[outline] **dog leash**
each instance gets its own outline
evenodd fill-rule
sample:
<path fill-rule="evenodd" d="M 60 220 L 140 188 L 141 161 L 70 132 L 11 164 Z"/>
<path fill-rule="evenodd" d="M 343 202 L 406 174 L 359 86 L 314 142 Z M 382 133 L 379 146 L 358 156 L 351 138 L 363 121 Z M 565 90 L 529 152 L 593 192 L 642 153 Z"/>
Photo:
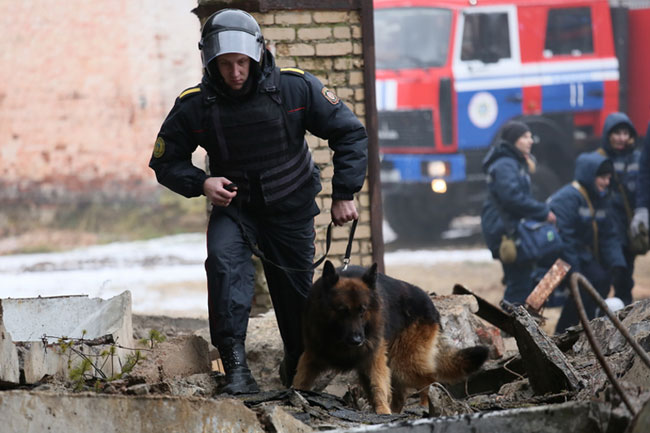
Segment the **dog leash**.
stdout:
<path fill-rule="evenodd" d="M 329 252 L 331 244 L 331 233 L 334 222 L 332 221 L 328 224 L 326 236 L 326 249 L 323 255 L 307 269 L 295 268 L 280 265 L 269 259 L 265 255 L 250 239 L 241 220 L 241 204 L 237 200 L 237 216 L 236 218 L 228 213 L 225 214 L 232 219 L 238 226 L 244 240 L 251 250 L 253 254 L 261 260 L 278 268 L 290 272 L 310 272 L 317 268 L 326 258 Z M 358 222 L 358 219 L 353 220 L 349 235 L 345 255 L 343 259 L 344 271 L 349 266 L 352 247 L 352 243 Z"/>
<path fill-rule="evenodd" d="M 345 255 L 343 261 L 343 270 L 347 270 L 350 260 L 352 245 L 352 243 L 358 222 L 358 219 L 353 220 L 348 239 L 348 243 L 347 243 Z M 324 255 L 323 259 L 326 257 Z"/>

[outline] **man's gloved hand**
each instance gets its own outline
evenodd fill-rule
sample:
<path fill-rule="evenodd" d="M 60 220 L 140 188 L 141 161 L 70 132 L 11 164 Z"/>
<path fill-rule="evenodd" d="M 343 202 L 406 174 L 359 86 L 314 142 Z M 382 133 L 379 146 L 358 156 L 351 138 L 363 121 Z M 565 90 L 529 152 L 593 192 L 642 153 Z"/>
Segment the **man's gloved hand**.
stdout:
<path fill-rule="evenodd" d="M 648 215 L 648 208 L 636 208 L 635 211 L 634 216 L 630 224 L 630 230 L 633 237 L 637 236 L 642 229 L 641 228 L 642 224 L 646 231 L 646 235 L 649 226 L 648 223 L 649 218 Z"/>

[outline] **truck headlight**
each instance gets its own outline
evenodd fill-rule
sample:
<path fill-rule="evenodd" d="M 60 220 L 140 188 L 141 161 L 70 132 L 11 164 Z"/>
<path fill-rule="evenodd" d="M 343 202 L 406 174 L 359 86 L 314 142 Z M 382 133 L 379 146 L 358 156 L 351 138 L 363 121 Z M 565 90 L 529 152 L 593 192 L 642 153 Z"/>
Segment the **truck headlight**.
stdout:
<path fill-rule="evenodd" d="M 443 194 L 446 193 L 447 189 L 447 185 L 444 179 L 433 179 L 431 182 L 431 187 L 432 191 L 439 194 Z"/>
<path fill-rule="evenodd" d="M 444 177 L 449 175 L 449 167 L 447 163 L 443 161 L 432 161 L 427 164 L 427 173 L 429 177 L 437 177 L 435 178 Z"/>

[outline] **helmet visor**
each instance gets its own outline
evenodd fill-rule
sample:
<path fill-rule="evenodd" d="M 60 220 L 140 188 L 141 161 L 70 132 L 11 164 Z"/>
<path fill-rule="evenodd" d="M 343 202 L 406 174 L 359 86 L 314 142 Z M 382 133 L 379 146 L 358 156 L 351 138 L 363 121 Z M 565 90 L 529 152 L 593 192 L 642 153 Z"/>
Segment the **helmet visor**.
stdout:
<path fill-rule="evenodd" d="M 230 53 L 237 53 L 246 55 L 256 62 L 260 61 L 262 49 L 261 35 L 254 35 L 250 33 L 238 30 L 225 30 L 213 34 L 207 35 L 202 44 L 203 58 L 205 68 L 215 58 L 220 55 Z"/>

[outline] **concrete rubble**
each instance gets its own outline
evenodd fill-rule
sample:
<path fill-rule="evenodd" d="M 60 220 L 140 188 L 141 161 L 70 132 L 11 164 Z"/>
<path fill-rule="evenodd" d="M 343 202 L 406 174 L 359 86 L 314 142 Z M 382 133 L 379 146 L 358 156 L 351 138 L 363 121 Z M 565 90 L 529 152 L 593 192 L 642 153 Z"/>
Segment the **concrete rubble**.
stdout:
<path fill-rule="evenodd" d="M 214 369 L 218 353 L 209 343 L 209 331 L 205 320 L 131 316 L 129 294 L 111 306 L 93 300 L 96 311 L 85 310 L 85 317 L 107 326 L 89 326 L 83 322 L 53 331 L 23 324 L 15 331 L 19 338 L 28 338 L 35 350 L 13 336 L 17 301 L 24 307 L 27 300 L 1 300 L 0 313 L 0 390 L 0 409 L 3 419 L 9 420 L 10 431 L 89 431 L 221 431 L 308 432 L 316 430 L 342 432 L 476 432 L 499 431 L 504 432 L 563 431 L 607 433 L 621 431 L 630 426 L 640 433 L 649 419 L 650 373 L 605 317 L 592 321 L 595 333 L 609 361 L 640 415 L 635 421 L 613 391 L 579 328 L 573 330 L 569 337 L 550 338 L 523 312 L 510 316 L 512 333 L 520 335 L 517 340 L 507 335 L 507 345 L 497 329 L 477 316 L 482 301 L 468 294 L 432 298 L 440 312 L 443 328 L 449 344 L 460 347 L 482 344 L 489 345 L 491 355 L 483 370 L 464 383 L 453 386 L 434 384 L 429 389 L 429 407 L 420 406 L 417 396 L 412 396 L 402 414 L 378 415 L 372 413 L 360 390 L 354 374 L 326 376 L 314 392 L 300 392 L 284 389 L 279 383 L 278 370 L 283 353 L 273 311 L 250 319 L 247 343 L 249 364 L 262 389 L 260 394 L 233 398 L 217 394 L 217 385 L 223 376 Z M 53 366 L 36 356 L 50 356 L 56 346 L 56 341 L 49 341 L 45 352 L 40 336 L 62 333 L 79 336 L 78 329 L 86 329 L 85 340 L 114 333 L 119 342 L 128 338 L 115 330 L 126 324 L 131 340 L 131 354 L 136 347 L 145 355 L 127 375 L 117 380 L 88 380 L 81 384 L 81 390 L 94 392 L 72 392 L 67 365 L 57 365 L 57 373 L 38 377 L 44 370 L 27 373 L 26 365 L 42 363 Z M 638 302 L 617 313 L 629 331 L 645 350 L 650 349 L 650 300 Z M 554 387 L 539 387 L 547 367 L 541 363 L 531 375 L 529 353 L 522 357 L 515 345 L 531 346 L 526 351 L 540 350 L 536 356 L 550 356 L 552 369 L 561 369 L 570 386 L 557 386 L 563 381 L 554 379 Z M 166 341 L 141 343 L 153 328 L 167 335 Z M 34 301 L 26 311 L 39 311 Z M 12 304 L 7 327 L 7 302 Z M 64 297 L 67 301 L 78 302 L 77 297 Z"/>
<path fill-rule="evenodd" d="M 18 353 L 10 334 L 4 326 L 3 315 L 4 317 L 2 300 L 0 300 L 0 384 L 7 383 L 18 383 L 20 377 Z"/>
<path fill-rule="evenodd" d="M 157 396 L 153 397 L 108 395 L 90 393 L 68 394 L 16 391 L 0 392 L 0 406 L 2 413 L 2 430 L 9 432 L 50 432 L 83 433 L 92 431 L 105 433 L 176 432 L 194 433 L 215 432 L 240 432 L 261 433 L 265 431 L 259 423 L 255 412 L 247 408 L 242 402 L 231 399 L 226 400 L 200 399 Z"/>
<path fill-rule="evenodd" d="M 16 347 L 19 363 L 18 370 L 21 383 L 35 383 L 45 376 L 66 377 L 69 369 L 73 368 L 81 362 L 83 355 L 63 348 L 60 339 L 67 341 L 87 341 L 82 346 L 85 356 L 98 357 L 112 342 L 116 343 L 115 355 L 117 364 L 125 364 L 134 344 L 131 311 L 131 294 L 127 291 L 108 300 L 83 296 L 68 296 L 18 299 L 10 298 L 2 300 L 3 315 L 2 322 Z M 107 362 L 102 369 L 104 375 L 111 377 L 114 373 L 115 362 Z M 101 344 L 103 340 L 108 344 Z"/>

